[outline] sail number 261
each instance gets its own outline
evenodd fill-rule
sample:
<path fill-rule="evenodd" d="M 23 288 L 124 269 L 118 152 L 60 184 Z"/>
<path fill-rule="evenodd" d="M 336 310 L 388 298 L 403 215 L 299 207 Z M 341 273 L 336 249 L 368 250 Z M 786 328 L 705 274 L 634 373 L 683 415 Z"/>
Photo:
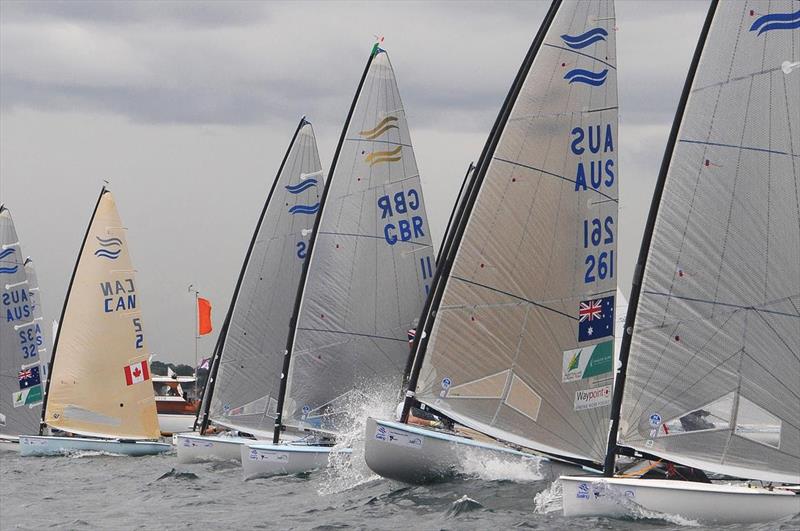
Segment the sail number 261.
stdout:
<path fill-rule="evenodd" d="M 610 245 L 614 243 L 614 220 L 612 216 L 608 216 L 603 219 L 597 218 L 583 220 L 583 247 L 590 250 L 584 261 L 586 267 L 583 281 L 588 284 L 596 281 L 614 277 L 614 250 L 601 250 L 596 248 L 602 245 Z"/>

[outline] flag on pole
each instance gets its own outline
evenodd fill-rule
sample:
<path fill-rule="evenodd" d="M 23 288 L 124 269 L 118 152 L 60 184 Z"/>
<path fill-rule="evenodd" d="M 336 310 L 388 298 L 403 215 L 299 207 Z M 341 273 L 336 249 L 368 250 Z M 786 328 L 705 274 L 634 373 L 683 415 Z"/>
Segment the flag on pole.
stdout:
<path fill-rule="evenodd" d="M 211 313 L 212 309 L 211 302 L 204 298 L 200 297 L 197 299 L 198 303 L 198 335 L 205 335 L 211 333 L 213 328 L 212 327 Z"/>

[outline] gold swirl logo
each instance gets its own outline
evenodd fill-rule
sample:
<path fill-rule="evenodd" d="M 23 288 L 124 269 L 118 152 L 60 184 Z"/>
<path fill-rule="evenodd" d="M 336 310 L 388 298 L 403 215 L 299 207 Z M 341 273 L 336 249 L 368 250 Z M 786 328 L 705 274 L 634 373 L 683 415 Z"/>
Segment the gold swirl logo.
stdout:
<path fill-rule="evenodd" d="M 369 154 L 365 157 L 365 162 L 369 162 L 370 167 L 380 163 L 396 162 L 402 159 L 401 150 L 402 146 L 397 146 L 396 148 L 390 151 L 376 151 Z"/>
<path fill-rule="evenodd" d="M 382 120 L 372 129 L 365 131 L 360 131 L 358 134 L 368 140 L 374 140 L 390 129 L 398 129 L 397 125 L 391 123 L 397 121 L 397 117 L 389 115 Z"/>

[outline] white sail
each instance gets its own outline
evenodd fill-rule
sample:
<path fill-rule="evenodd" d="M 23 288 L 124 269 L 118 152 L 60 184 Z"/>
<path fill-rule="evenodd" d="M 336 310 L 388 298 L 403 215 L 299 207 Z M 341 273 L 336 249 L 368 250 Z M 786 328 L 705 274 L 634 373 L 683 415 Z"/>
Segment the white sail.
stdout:
<path fill-rule="evenodd" d="M 41 360 L 47 360 L 49 359 L 52 346 L 52 337 L 44 320 L 43 311 L 41 300 L 39 283 L 33 259 L 31 257 L 27 257 L 24 262 L 24 266 L 28 282 L 30 299 L 32 303 L 33 319 L 37 325 L 33 327 L 33 337 Z M 45 361 L 42 364 L 43 380 L 47 372 L 47 362 Z"/>
<path fill-rule="evenodd" d="M 324 182 L 314 131 L 310 123 L 303 118 L 293 139 L 264 206 L 232 305 L 231 316 L 222 338 L 216 374 L 210 406 L 210 417 L 215 423 L 266 437 L 272 437 L 287 336 L 307 247 L 317 214 Z"/>
<path fill-rule="evenodd" d="M 41 407 L 43 395 L 44 366 L 41 362 L 46 353 L 39 305 L 38 286 L 30 282 L 26 272 L 25 261 L 9 209 L 0 204 L 0 434 L 14 436 L 38 431 L 41 417 Z"/>
<path fill-rule="evenodd" d="M 148 364 L 149 353 L 146 346 L 141 315 L 141 305 L 124 226 L 121 222 L 112 193 L 103 188 L 82 246 L 67 296 L 55 345 L 47 395 L 45 421 L 49 426 L 77 434 L 130 439 L 156 439 L 160 434 Z"/>
<path fill-rule="evenodd" d="M 404 110 L 388 54 L 377 47 L 363 78 L 349 121 L 345 125 L 339 150 L 326 185 L 325 199 L 310 257 L 291 353 L 291 366 L 283 411 L 284 424 L 337 432 L 335 414 L 342 409 L 337 405 L 371 388 L 382 386 L 399 387 L 409 354 L 407 332 L 419 316 L 435 266 L 432 244 L 419 176 Z"/>
<path fill-rule="evenodd" d="M 562 456 L 601 462 L 605 453 L 612 382 L 615 296 L 617 280 L 617 90 L 613 1 L 590 0 L 563 2 L 547 20 L 522 69 L 519 93 L 512 92 L 476 169 L 477 188 L 466 204 L 466 220 L 440 302 L 433 304 L 433 327 L 422 354 L 423 360 L 416 387 L 416 399 L 489 436 Z"/>
<path fill-rule="evenodd" d="M 658 208 L 639 295 L 622 400 L 618 444 L 691 466 L 740 477 L 800 483 L 800 198 L 800 68 L 795 67 L 800 59 L 800 4 L 796 0 L 721 2 L 716 8 L 684 110 L 676 119 L 679 125 Z"/>

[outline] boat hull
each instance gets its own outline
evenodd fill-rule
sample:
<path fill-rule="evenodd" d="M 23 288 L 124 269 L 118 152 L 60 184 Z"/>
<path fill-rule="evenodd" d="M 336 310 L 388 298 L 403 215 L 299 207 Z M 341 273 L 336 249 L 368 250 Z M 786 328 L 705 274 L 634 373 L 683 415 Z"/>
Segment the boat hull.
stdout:
<path fill-rule="evenodd" d="M 335 449 L 329 446 L 300 445 L 290 444 L 271 444 L 258 443 L 242 445 L 240 454 L 244 479 L 311 472 L 328 466 L 329 456 L 334 452 L 351 453 L 351 449 Z"/>
<path fill-rule="evenodd" d="M 800 496 L 787 491 L 769 490 L 743 486 L 651 479 L 583 477 L 579 476 L 560 477 L 563 491 L 563 514 L 569 517 L 592 516 L 618 517 L 623 516 L 642 515 L 641 510 L 681 517 L 704 524 L 719 524 L 768 522 L 800 513 Z"/>
<path fill-rule="evenodd" d="M 518 470 L 520 466 L 527 467 L 531 472 L 530 477 L 538 476 L 551 481 L 563 474 L 587 473 L 583 467 L 517 451 L 506 447 L 475 441 L 468 438 L 394 422 L 371 418 L 367 419 L 365 439 L 365 458 L 370 470 L 384 477 L 411 484 L 421 484 L 445 480 L 464 470 L 464 464 L 468 458 L 473 462 L 491 459 L 510 464 Z"/>
<path fill-rule="evenodd" d="M 178 462 L 183 464 L 213 461 L 239 461 L 241 457 L 241 447 L 246 443 L 254 443 L 253 439 L 234 437 L 203 436 L 198 434 L 178 434 L 175 436 Z"/>
<path fill-rule="evenodd" d="M 19 450 L 21 456 L 40 456 L 63 455 L 81 451 L 92 451 L 131 456 L 155 455 L 169 451 L 173 446 L 169 444 L 147 441 L 123 441 L 107 439 L 95 439 L 76 437 L 37 436 L 19 436 Z"/>
<path fill-rule="evenodd" d="M 19 447 L 19 437 L 15 436 L 0 434 L 0 452 L 14 452 L 18 451 Z"/>

